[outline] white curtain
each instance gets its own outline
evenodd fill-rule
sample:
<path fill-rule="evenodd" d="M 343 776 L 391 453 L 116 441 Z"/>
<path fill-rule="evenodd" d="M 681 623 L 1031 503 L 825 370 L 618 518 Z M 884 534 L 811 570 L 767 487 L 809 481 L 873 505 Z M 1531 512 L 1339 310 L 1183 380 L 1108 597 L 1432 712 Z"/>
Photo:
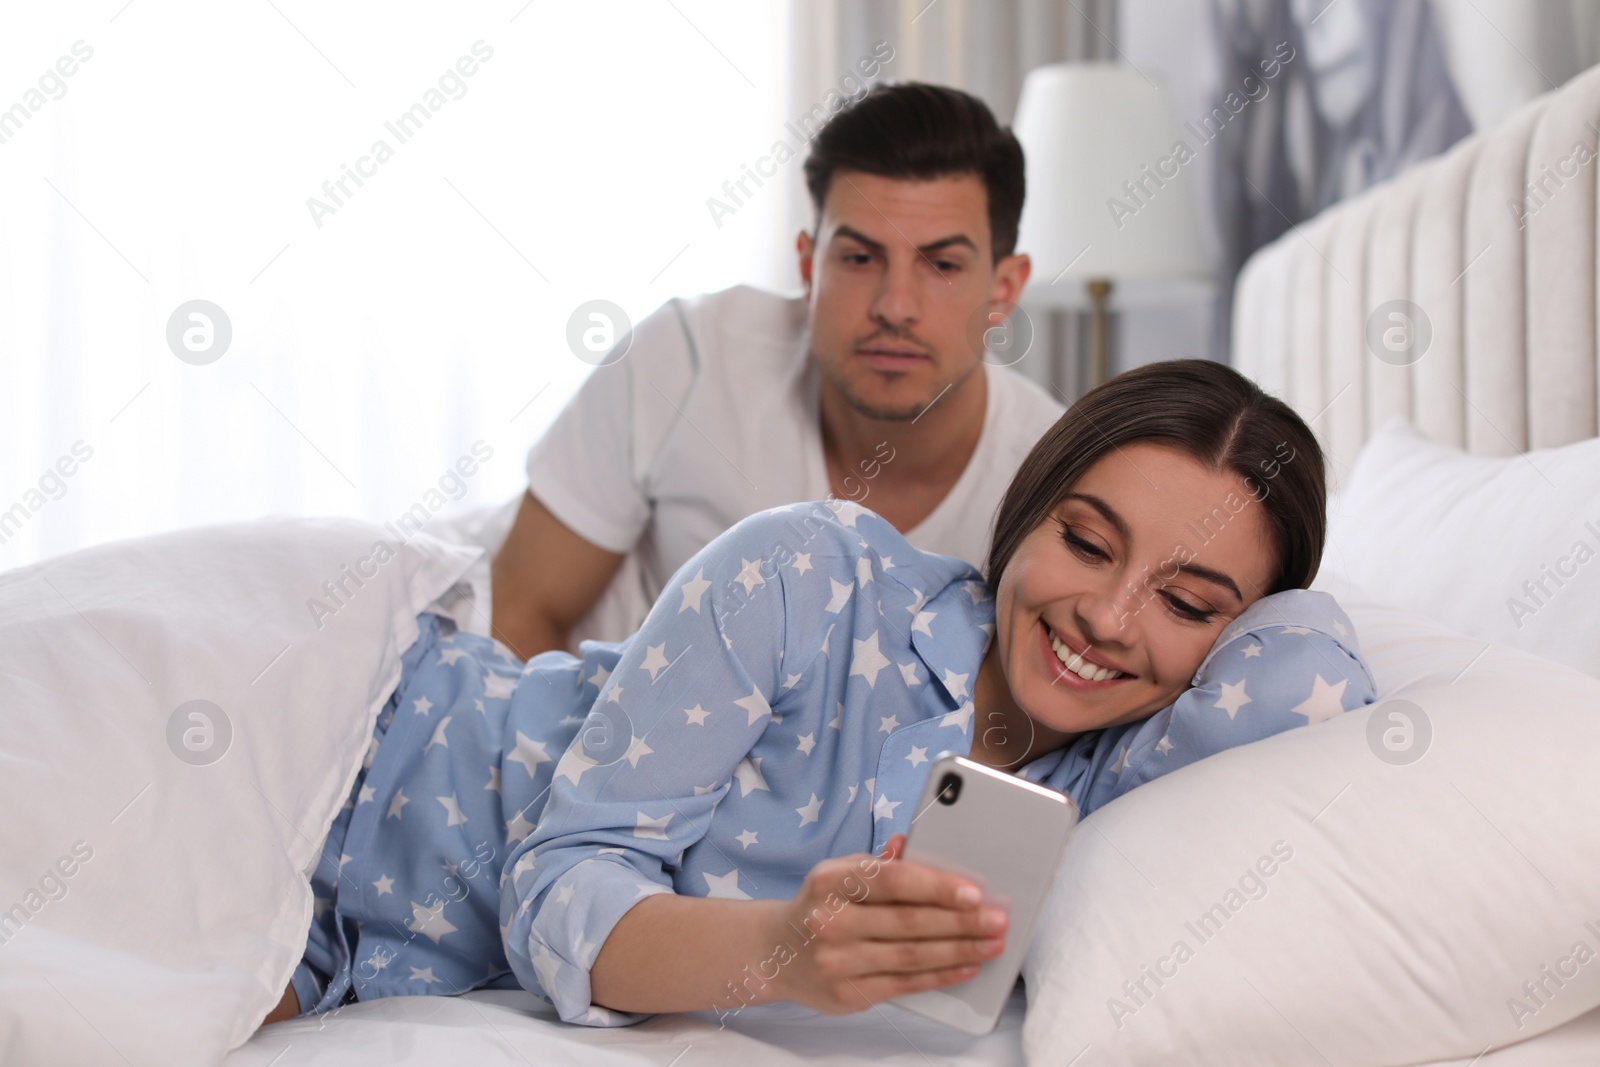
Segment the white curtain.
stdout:
<path fill-rule="evenodd" d="M 725 216 L 707 205 L 781 134 L 790 100 L 789 12 L 783 5 L 722 0 L 614 0 L 586 5 L 519 0 L 474 5 L 106 0 L 78 5 L 7 5 L 0 21 L 0 381 L 0 570 L 108 539 L 275 513 L 394 518 L 420 502 L 442 515 L 520 493 L 525 450 L 592 368 L 568 347 L 568 319 L 585 301 L 607 299 L 636 321 L 669 297 L 745 282 L 781 289 L 794 285 L 789 206 L 799 160 Z M 167 338 L 173 312 L 197 299 L 221 308 L 232 339 L 214 363 L 178 358 Z M 205 321 L 182 317 L 178 333 L 203 346 Z"/>

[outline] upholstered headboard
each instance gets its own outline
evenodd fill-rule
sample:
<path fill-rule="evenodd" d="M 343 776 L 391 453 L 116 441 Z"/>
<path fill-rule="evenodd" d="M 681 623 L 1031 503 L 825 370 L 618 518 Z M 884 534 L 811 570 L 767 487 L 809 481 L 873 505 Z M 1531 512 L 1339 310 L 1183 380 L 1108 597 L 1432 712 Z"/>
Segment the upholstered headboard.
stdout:
<path fill-rule="evenodd" d="M 1408 417 L 1427 437 L 1481 454 L 1507 454 L 1570 443 L 1600 433 L 1600 380 L 1597 376 L 1597 238 L 1600 161 L 1600 66 L 1530 103 L 1503 123 L 1290 231 L 1246 262 L 1235 294 L 1232 364 L 1287 401 L 1312 423 L 1328 452 L 1335 487 L 1368 436 L 1393 414 Z"/>

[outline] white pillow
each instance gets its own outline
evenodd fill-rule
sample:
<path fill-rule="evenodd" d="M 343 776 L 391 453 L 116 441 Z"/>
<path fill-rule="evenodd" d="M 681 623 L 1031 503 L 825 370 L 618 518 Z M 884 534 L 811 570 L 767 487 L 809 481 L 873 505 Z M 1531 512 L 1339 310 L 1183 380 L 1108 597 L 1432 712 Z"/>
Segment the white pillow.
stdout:
<path fill-rule="evenodd" d="M 368 744 L 372 721 L 398 680 L 401 653 L 417 638 L 415 615 L 443 596 L 467 610 L 455 583 L 480 553 L 418 535 L 401 546 L 382 526 L 343 520 L 265 520 L 105 545 L 0 575 L 0 1062 L 214 1064 L 251 1034 L 278 999 L 303 950 L 312 904 L 307 876 Z"/>
<path fill-rule="evenodd" d="M 1508 457 L 1475 456 L 1427 440 L 1403 420 L 1393 419 L 1377 432 L 1360 453 L 1332 516 L 1324 567 L 1332 575 L 1381 595 L 1386 602 L 1440 619 L 1467 634 L 1523 648 L 1600 677 L 1600 523 L 1600 438 Z"/>
<path fill-rule="evenodd" d="M 1593 754 L 1600 750 L 1600 680 L 1529 654 L 1458 635 L 1418 615 L 1359 601 L 1346 589 L 1340 596 L 1379 684 L 1378 704 L 1220 754 L 1150 783 L 1099 810 L 1075 831 L 1024 968 L 1030 1003 L 1023 1037 L 1028 1063 L 1052 1067 L 1164 1063 L 1195 1065 L 1400 1065 L 1474 1056 L 1546 1031 L 1600 1004 L 1600 793 L 1593 788 Z"/>

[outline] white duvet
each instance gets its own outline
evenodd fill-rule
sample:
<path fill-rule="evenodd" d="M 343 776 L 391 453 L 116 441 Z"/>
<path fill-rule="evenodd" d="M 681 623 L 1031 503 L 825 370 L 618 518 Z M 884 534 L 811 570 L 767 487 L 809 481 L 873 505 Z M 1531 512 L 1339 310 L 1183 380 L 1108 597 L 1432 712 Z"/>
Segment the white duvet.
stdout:
<path fill-rule="evenodd" d="M 399 655 L 415 636 L 415 614 L 433 604 L 481 627 L 482 605 L 467 594 L 486 573 L 481 552 L 418 536 L 401 545 L 381 528 L 358 522 L 279 520 L 117 543 L 0 575 L 0 928 L 0 1064 L 248 1065 L 445 1063 L 498 1064 L 1013 1064 L 1023 1062 L 1024 1010 L 1019 993 L 993 1034 L 975 1039 L 891 1007 L 845 1018 L 823 1018 L 789 1005 L 747 1011 L 724 1030 L 712 1016 L 657 1017 L 637 1027 L 606 1031 L 563 1025 L 527 993 L 483 991 L 456 998 L 393 998 L 255 1031 L 281 992 L 302 947 L 311 909 L 305 874 L 360 762 L 373 717 L 397 679 Z M 1600 1063 L 1600 996 L 1588 981 L 1571 984 L 1537 1021 L 1551 1031 L 1524 1043 L 1438 1062 L 1464 1067 Z M 1137 1061 L 1113 1034 L 1084 1046 L 1074 1024 L 1104 1010 L 1092 983 L 1079 995 L 1070 982 L 1041 985 L 1027 1011 L 1030 1063 L 1070 1067 Z M 1438 672 L 1444 639 L 1345 601 L 1374 661 L 1396 679 Z M 1074 906 L 1096 910 L 1106 931 L 1137 929 L 1141 913 L 1125 898 L 1065 872 L 1058 885 L 1079 883 Z M 1260 1027 L 1258 1015 L 1225 998 L 1211 1006 L 1205 1060 L 1228 1061 L 1231 1025 Z M 1309 987 L 1330 1005 L 1348 1001 L 1350 975 L 1330 972 Z M 1145 802 L 1194 807 L 1180 787 L 1181 772 Z M 1108 965 L 1087 952 L 1051 962 L 1054 969 Z M 341 590 L 333 615 L 307 608 L 332 585 Z M 1035 957 L 1067 935 L 1059 922 L 1034 943 Z M 1584 681 L 1563 676 L 1562 700 L 1585 699 Z M 1334 1055 L 1333 1067 L 1392 1060 Z M 1160 1010 L 1183 1010 L 1182 994 L 1168 991 Z M 1505 972 L 1508 997 L 1523 976 L 1515 966 Z M 192 707 L 221 712 L 193 719 Z M 391 549 L 374 563 L 376 542 Z"/>

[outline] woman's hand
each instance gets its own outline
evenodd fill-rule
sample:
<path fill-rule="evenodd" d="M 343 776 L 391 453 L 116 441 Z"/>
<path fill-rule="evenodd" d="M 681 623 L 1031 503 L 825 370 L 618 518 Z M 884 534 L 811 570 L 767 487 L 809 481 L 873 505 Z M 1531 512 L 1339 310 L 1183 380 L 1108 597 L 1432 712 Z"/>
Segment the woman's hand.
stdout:
<path fill-rule="evenodd" d="M 775 936 L 795 950 L 781 968 L 777 982 L 781 999 L 797 1001 L 826 1014 L 859 1012 L 881 1001 L 911 993 L 953 985 L 974 976 L 982 963 L 1002 953 L 1008 915 L 1000 908 L 980 905 L 981 891 L 970 879 L 902 859 L 906 837 L 896 834 L 879 857 L 865 854 L 830 858 L 812 867 Z"/>

